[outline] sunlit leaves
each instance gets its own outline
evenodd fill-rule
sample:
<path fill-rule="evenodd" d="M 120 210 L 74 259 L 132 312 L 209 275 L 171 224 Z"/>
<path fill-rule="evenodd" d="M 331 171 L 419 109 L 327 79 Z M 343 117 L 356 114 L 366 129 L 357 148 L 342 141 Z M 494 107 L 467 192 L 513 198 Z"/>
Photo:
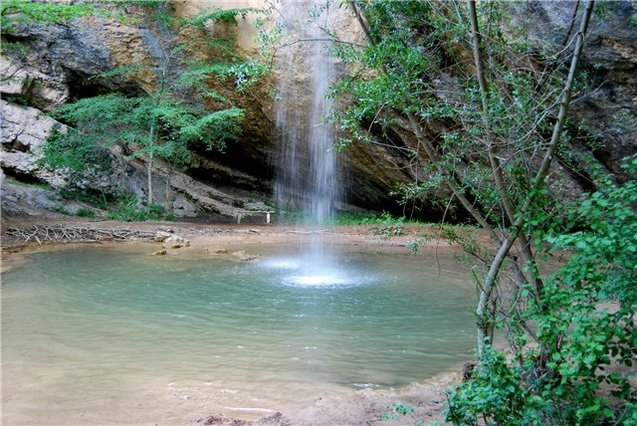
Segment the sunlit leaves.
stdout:
<path fill-rule="evenodd" d="M 76 4 L 42 3 L 22 0 L 3 0 L 0 4 L 0 29 L 2 34 L 13 33 L 16 29 L 16 25 L 35 24 L 48 24 L 63 23 L 71 20 L 88 16 L 95 13 L 95 9 L 91 5 L 82 3 Z"/>
<path fill-rule="evenodd" d="M 206 113 L 181 102 L 164 93 L 148 97 L 129 98 L 116 94 L 83 99 L 75 103 L 67 105 L 55 112 L 55 117 L 75 127 L 70 132 L 72 137 L 80 137 L 96 146 L 110 146 L 114 144 L 129 145 L 134 151 L 133 157 L 146 157 L 152 153 L 156 157 L 179 163 L 187 162 L 190 148 L 201 144 L 207 148 L 224 151 L 226 142 L 235 140 L 241 131 L 240 124 L 243 117 L 243 109 L 233 108 Z"/>
<path fill-rule="evenodd" d="M 209 23 L 219 22 L 238 25 L 238 19 L 245 19 L 249 13 L 259 11 L 258 9 L 252 8 L 236 8 L 232 9 L 210 8 L 212 9 L 207 9 L 190 18 L 183 21 L 181 25 L 184 26 L 191 26 L 197 28 L 203 28 Z"/>

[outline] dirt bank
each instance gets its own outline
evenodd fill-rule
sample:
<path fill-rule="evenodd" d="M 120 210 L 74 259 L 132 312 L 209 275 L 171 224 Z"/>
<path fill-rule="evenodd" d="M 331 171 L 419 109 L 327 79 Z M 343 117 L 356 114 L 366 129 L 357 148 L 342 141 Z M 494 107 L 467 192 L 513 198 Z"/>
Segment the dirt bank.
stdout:
<path fill-rule="evenodd" d="M 446 238 L 448 233 L 434 226 L 416 225 L 405 225 L 400 227 L 400 231 L 380 224 L 343 226 L 328 226 L 320 228 L 306 228 L 293 225 L 261 224 L 213 224 L 190 222 L 122 222 L 102 220 L 89 220 L 77 217 L 62 216 L 50 217 L 10 217 L 4 216 L 1 231 L 2 236 L 1 245 L 3 260 L 10 254 L 24 250 L 35 250 L 57 244 L 76 243 L 102 243 L 114 241 L 152 241 L 158 232 L 168 232 L 189 239 L 194 247 L 203 247 L 221 242 L 235 243 L 250 242 L 270 243 L 285 242 L 292 237 L 302 238 L 314 234 L 321 234 L 339 241 L 341 244 L 409 247 L 410 243 L 417 240 L 422 248 L 433 248 L 447 250 L 453 247 Z M 463 229 L 457 232 L 468 232 Z"/>

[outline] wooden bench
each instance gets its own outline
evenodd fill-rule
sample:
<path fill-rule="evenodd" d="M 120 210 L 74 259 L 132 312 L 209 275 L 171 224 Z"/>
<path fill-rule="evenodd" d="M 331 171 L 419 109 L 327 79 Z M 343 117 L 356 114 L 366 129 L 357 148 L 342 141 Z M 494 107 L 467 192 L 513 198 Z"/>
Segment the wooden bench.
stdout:
<path fill-rule="evenodd" d="M 266 224 L 270 224 L 271 222 L 271 215 L 276 212 L 272 211 L 258 211 L 242 210 L 244 211 L 239 211 L 237 214 L 237 223 L 240 224 L 241 222 L 242 217 L 246 216 L 250 216 L 256 214 L 265 214 L 266 216 Z"/>

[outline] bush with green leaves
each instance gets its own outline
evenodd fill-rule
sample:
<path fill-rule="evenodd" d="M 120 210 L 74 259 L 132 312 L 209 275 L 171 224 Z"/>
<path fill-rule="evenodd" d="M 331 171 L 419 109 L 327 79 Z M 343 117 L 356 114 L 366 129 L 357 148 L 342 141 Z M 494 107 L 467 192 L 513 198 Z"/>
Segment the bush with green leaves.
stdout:
<path fill-rule="evenodd" d="M 402 402 L 397 402 L 392 404 L 391 410 L 384 411 L 381 416 L 381 421 L 396 421 L 405 416 L 413 417 L 413 414 L 416 407 L 414 406 L 408 405 Z"/>
<path fill-rule="evenodd" d="M 3 35 L 8 34 L 13 34 L 21 25 L 40 24 L 54 24 L 66 22 L 71 20 L 88 16 L 96 13 L 96 9 L 92 5 L 80 3 L 76 4 L 44 3 L 30 1 L 18 0 L 3 0 L 0 4 L 0 31 Z"/>
<path fill-rule="evenodd" d="M 152 96 L 142 97 L 129 97 L 119 94 L 111 94 L 82 99 L 74 103 L 62 106 L 52 114 L 55 118 L 72 126 L 66 134 L 56 133 L 45 145 L 43 161 L 52 168 L 65 167 L 76 171 L 95 170 L 96 166 L 108 166 L 108 148 L 118 144 L 132 151 L 130 158 L 139 158 L 145 161 L 148 171 L 148 203 L 152 205 L 152 171 L 156 161 L 163 160 L 175 168 L 189 163 L 192 149 L 202 145 L 209 150 L 224 151 L 228 142 L 236 139 L 241 130 L 240 123 L 243 117 L 243 110 L 236 108 L 205 112 L 176 99 L 169 93 L 158 92 Z"/>
<path fill-rule="evenodd" d="M 76 211 L 76 216 L 88 218 L 94 218 L 96 215 L 95 211 L 89 209 L 83 208 L 81 208 Z"/>
<path fill-rule="evenodd" d="M 634 322 L 637 305 L 637 217 L 637 182 L 631 180 L 622 184 L 614 183 L 610 177 L 604 177 L 598 183 L 599 189 L 571 208 L 565 219 L 553 218 L 554 223 L 540 239 L 552 243 L 543 250 L 547 254 L 561 254 L 567 257 L 566 263 L 546 281 L 540 298 L 532 301 L 522 316 L 512 315 L 508 324 L 513 352 L 509 359 L 491 347 L 480 360 L 472 378 L 451 391 L 447 405 L 447 418 L 455 424 L 478 424 L 479 418 L 489 424 L 637 424 L 637 393 L 629 383 L 635 377 L 634 363 L 637 358 L 637 329 Z M 637 156 L 627 160 L 625 168 L 628 174 L 637 172 Z M 529 345 L 530 333 L 537 343 Z"/>
<path fill-rule="evenodd" d="M 446 404 L 447 420 L 457 425 L 472 425 L 479 424 L 479 419 L 483 419 L 486 424 L 513 425 L 522 424 L 520 420 L 525 394 L 521 389 L 521 381 L 520 376 L 507 362 L 504 354 L 496 352 L 492 347 L 488 346 L 479 364 L 473 370 L 471 380 L 450 390 L 448 396 Z"/>
<path fill-rule="evenodd" d="M 150 220 L 154 221 L 173 220 L 174 216 L 166 212 L 162 206 L 155 204 L 140 206 L 137 197 L 129 197 L 121 202 L 119 206 L 108 214 L 107 219 L 112 220 L 129 222 L 136 221 L 146 221 Z"/>

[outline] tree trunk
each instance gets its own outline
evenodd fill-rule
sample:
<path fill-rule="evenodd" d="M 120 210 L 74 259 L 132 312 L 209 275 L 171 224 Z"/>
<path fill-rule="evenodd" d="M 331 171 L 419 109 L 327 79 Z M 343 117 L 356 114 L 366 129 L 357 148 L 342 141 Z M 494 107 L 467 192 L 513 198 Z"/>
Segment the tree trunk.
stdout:
<path fill-rule="evenodd" d="M 478 342 L 479 356 L 483 355 L 485 346 L 484 338 L 489 335 L 491 325 L 486 316 L 486 308 L 489 304 L 491 295 L 501 266 L 513 243 L 522 232 L 522 225 L 525 219 L 524 215 L 531 206 L 535 192 L 543 186 L 547 177 L 549 168 L 555 152 L 559 144 L 570 101 L 574 79 L 583 47 L 584 40 L 592 12 L 594 0 L 589 0 L 581 24 L 579 32 L 575 35 L 576 41 L 570 68 L 560 101 L 560 108 L 549 146 L 534 180 L 529 195 L 525 201 L 514 224 L 514 231 L 511 237 L 502 243 L 485 279 L 476 313 L 478 317 Z M 469 5 L 472 16 L 472 28 L 477 32 L 477 21 L 475 18 L 475 3 L 470 0 Z M 541 296 L 542 286 L 542 282 L 536 283 L 537 297 Z M 474 34 L 474 55 L 476 52 L 476 38 Z"/>
<path fill-rule="evenodd" d="M 153 122 L 150 129 L 149 146 L 149 152 L 147 162 L 147 183 L 148 189 L 147 204 L 150 205 L 153 203 L 153 194 L 152 175 L 152 171 L 154 151 L 155 126 Z"/>
<path fill-rule="evenodd" d="M 153 196 L 152 179 L 152 175 L 153 155 L 151 150 L 147 163 L 147 177 L 148 195 L 147 200 L 150 206 L 153 202 Z"/>
<path fill-rule="evenodd" d="M 170 202 L 170 182 L 172 174 L 173 168 L 172 163 L 169 162 L 168 166 L 168 170 L 166 178 L 165 191 L 165 202 L 164 207 L 166 212 L 168 213 L 172 213 L 172 210 Z"/>

